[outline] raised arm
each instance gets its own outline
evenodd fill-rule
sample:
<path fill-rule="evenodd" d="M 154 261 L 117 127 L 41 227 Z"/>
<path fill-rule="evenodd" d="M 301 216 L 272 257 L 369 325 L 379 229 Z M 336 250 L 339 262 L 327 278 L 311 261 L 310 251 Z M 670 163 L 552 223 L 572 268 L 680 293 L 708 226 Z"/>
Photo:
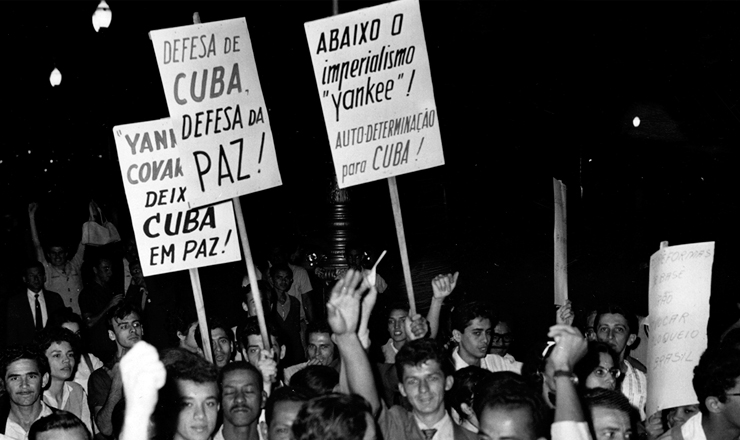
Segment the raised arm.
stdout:
<path fill-rule="evenodd" d="M 36 202 L 28 204 L 28 211 L 32 240 L 36 253 L 37 260 L 43 263 L 46 261 L 45 257 L 41 243 L 39 239 L 36 222 L 35 216 L 38 206 Z"/>
<path fill-rule="evenodd" d="M 124 390 L 127 397 L 127 403 L 125 411 L 123 428 L 119 440 L 139 440 L 149 438 L 148 427 L 150 418 L 154 411 L 158 397 L 158 390 L 164 385 L 166 378 L 166 369 L 160 360 L 156 348 L 143 341 L 138 343 L 121 359 L 120 368 Z"/>
<path fill-rule="evenodd" d="M 556 344 L 547 362 L 552 365 L 552 369 L 555 373 L 556 399 L 555 422 L 567 421 L 582 422 L 586 420 L 583 413 L 575 384 L 571 379 L 575 365 L 587 353 L 587 342 L 578 329 L 574 327 L 565 325 L 556 325 L 551 327 L 547 336 L 554 339 Z"/>
<path fill-rule="evenodd" d="M 433 296 L 430 308 L 427 316 L 427 320 L 431 329 L 431 338 L 436 338 L 439 330 L 439 319 L 443 302 L 446 297 L 450 295 L 456 286 L 459 274 L 459 272 L 455 272 L 454 274 L 442 274 L 435 277 L 430 284 L 432 284 Z"/>
<path fill-rule="evenodd" d="M 374 381 L 370 363 L 357 334 L 358 325 L 360 317 L 360 304 L 363 293 L 367 290 L 367 286 L 360 284 L 363 278 L 361 272 L 350 269 L 335 285 L 331 293 L 331 297 L 327 305 L 327 318 L 333 332 L 333 338 L 338 347 L 342 364 L 342 370 L 345 374 L 350 392 L 356 393 L 363 397 L 370 403 L 375 414 L 380 408 L 380 402 Z"/>

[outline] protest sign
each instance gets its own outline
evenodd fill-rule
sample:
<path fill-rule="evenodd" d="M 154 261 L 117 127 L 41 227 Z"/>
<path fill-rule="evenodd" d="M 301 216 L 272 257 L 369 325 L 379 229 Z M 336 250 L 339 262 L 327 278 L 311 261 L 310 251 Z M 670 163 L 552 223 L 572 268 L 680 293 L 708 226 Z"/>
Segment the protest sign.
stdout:
<path fill-rule="evenodd" d="M 180 146 L 169 118 L 153 121 L 117 126 L 113 128 L 124 185 L 143 272 L 146 276 L 240 260 L 240 253 L 233 207 L 231 201 L 189 210 L 187 200 L 191 192 L 185 185 L 186 173 L 183 169 L 179 152 Z"/>
<path fill-rule="evenodd" d="M 567 259 L 567 222 L 566 199 L 566 186 L 560 181 L 553 178 L 554 202 L 554 304 L 558 305 L 564 305 L 568 298 Z"/>
<path fill-rule="evenodd" d="M 648 366 L 647 416 L 663 409 L 698 403 L 692 386 L 693 370 L 707 346 L 707 324 L 709 316 L 709 307 L 712 267 L 714 255 L 714 241 L 662 248 L 650 258 Z"/>
<path fill-rule="evenodd" d="M 201 206 L 280 185 L 281 181 L 268 114 L 258 76 L 252 47 L 245 19 L 241 18 L 216 22 L 152 31 L 151 36 L 173 126 L 180 145 L 182 161 L 188 189 L 188 201 L 191 207 Z"/>
<path fill-rule="evenodd" d="M 402 0 L 306 23 L 305 27 L 339 188 L 391 177 L 444 164 L 444 160 L 431 75 L 418 0 Z"/>

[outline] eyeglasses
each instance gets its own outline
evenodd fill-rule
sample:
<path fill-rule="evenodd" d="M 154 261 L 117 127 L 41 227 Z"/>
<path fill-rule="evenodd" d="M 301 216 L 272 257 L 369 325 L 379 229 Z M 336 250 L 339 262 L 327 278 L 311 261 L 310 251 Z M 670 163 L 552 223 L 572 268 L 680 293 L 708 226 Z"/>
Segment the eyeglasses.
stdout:
<path fill-rule="evenodd" d="M 611 374 L 614 379 L 618 379 L 621 375 L 622 373 L 620 369 L 616 368 L 607 369 L 603 367 L 597 367 L 593 372 L 597 377 L 602 378 L 606 377 L 608 375 L 606 374 Z"/>
<path fill-rule="evenodd" d="M 513 335 L 510 333 L 500 334 L 495 332 L 491 334 L 491 340 L 495 342 L 499 342 L 502 341 L 506 343 L 510 343 L 513 339 Z"/>

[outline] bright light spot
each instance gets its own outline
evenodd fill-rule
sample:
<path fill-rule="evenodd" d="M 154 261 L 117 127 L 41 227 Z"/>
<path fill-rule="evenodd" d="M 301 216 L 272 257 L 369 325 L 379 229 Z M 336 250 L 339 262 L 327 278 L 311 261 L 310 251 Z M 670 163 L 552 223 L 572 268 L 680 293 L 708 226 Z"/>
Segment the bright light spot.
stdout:
<path fill-rule="evenodd" d="M 28 150 L 28 154 L 30 155 L 31 154 L 31 150 Z"/>
<path fill-rule="evenodd" d="M 50 160 L 50 164 L 51 163 L 55 162 L 52 160 L 54 159 Z"/>
<path fill-rule="evenodd" d="M 101 158 L 104 156 L 100 155 L 97 157 Z"/>
<path fill-rule="evenodd" d="M 592 162 L 592 159 L 589 159 L 588 161 L 589 163 Z"/>
<path fill-rule="evenodd" d="M 96 32 L 98 32 L 100 28 L 108 28 L 111 22 L 112 18 L 112 13 L 108 4 L 104 0 L 99 3 L 97 8 L 92 17 L 93 26 Z"/>
<path fill-rule="evenodd" d="M 638 127 L 640 124 L 640 118 L 636 116 L 633 120 L 633 125 L 634 127 Z"/>
<path fill-rule="evenodd" d="M 47 169 L 45 167 L 44 172 L 47 172 Z"/>
<path fill-rule="evenodd" d="M 49 80 L 52 87 L 54 87 L 60 85 L 62 78 L 61 72 L 55 67 L 53 71 L 51 73 Z"/>
<path fill-rule="evenodd" d="M 0 160 L 0 164 L 4 163 L 3 162 L 3 160 Z"/>

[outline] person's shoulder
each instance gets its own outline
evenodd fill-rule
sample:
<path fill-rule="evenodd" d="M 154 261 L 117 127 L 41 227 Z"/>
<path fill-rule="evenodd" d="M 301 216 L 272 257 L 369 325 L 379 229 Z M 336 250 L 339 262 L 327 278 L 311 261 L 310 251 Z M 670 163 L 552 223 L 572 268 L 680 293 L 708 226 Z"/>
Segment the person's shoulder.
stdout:
<path fill-rule="evenodd" d="M 626 361 L 629 362 L 632 367 L 639 371 L 646 374 L 647 373 L 647 369 L 645 365 L 637 359 L 631 356 L 627 356 Z"/>

